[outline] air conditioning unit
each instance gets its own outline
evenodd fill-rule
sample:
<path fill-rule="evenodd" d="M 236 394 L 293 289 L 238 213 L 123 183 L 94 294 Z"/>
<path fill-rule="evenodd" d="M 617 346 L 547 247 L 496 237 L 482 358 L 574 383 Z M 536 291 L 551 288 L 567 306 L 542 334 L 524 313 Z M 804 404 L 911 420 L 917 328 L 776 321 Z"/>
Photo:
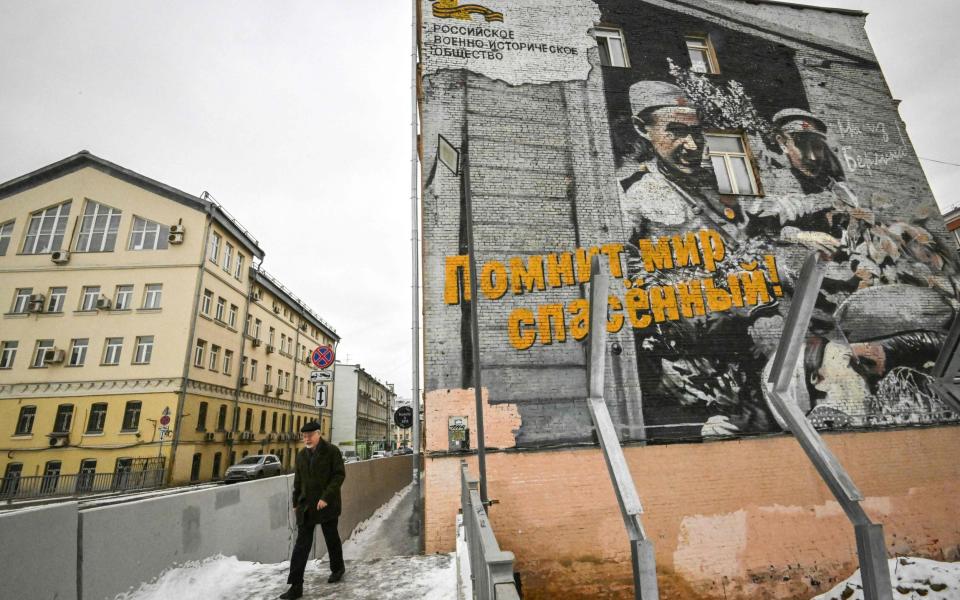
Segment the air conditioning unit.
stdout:
<path fill-rule="evenodd" d="M 175 245 L 182 244 L 184 237 L 183 233 L 169 233 L 168 236 L 168 243 Z"/>
<path fill-rule="evenodd" d="M 99 310 L 109 310 L 111 307 L 111 300 L 105 297 L 97 298 L 96 307 Z"/>
<path fill-rule="evenodd" d="M 300 330 L 306 332 L 307 330 L 307 324 L 305 323 L 301 323 L 299 327 Z"/>
<path fill-rule="evenodd" d="M 246 431 L 242 433 L 242 439 L 249 441 L 250 441 L 254 439 L 254 435 L 252 431 Z"/>
<path fill-rule="evenodd" d="M 61 349 L 52 348 L 54 349 L 47 350 L 44 359 L 44 364 L 60 364 L 64 362 L 65 358 L 65 351 Z"/>
<path fill-rule="evenodd" d="M 53 263 L 58 264 L 65 264 L 69 262 L 70 256 L 70 251 L 54 251 L 51 255 L 51 259 Z"/>
<path fill-rule="evenodd" d="M 254 347 L 258 347 L 261 345 L 262 341 L 258 338 L 254 338 L 252 341 L 252 346 Z"/>
<path fill-rule="evenodd" d="M 273 312 L 275 313 L 279 313 L 280 311 L 280 305 L 276 303 L 274 303 L 273 306 Z"/>
<path fill-rule="evenodd" d="M 266 346 L 266 351 L 268 354 L 271 353 L 275 352 L 276 349 L 274 345 L 269 344 L 267 345 Z"/>
<path fill-rule="evenodd" d="M 266 393 L 270 393 L 274 389 L 272 384 L 265 384 L 264 388 L 264 392 Z"/>
<path fill-rule="evenodd" d="M 64 432 L 52 432 L 46 435 L 50 438 L 49 443 L 49 447 L 64 447 L 69 445 L 69 441 L 68 434 Z"/>
<path fill-rule="evenodd" d="M 185 226 L 181 224 L 175 224 L 170 226 L 169 230 L 170 234 L 178 234 L 182 236 L 185 232 Z"/>
<path fill-rule="evenodd" d="M 44 303 L 41 295 L 41 299 L 36 301 L 32 300 L 28 303 L 27 310 L 31 313 L 39 313 L 43 311 Z"/>
<path fill-rule="evenodd" d="M 247 386 L 249 383 L 249 379 L 246 377 L 241 377 L 240 380 L 240 386 Z"/>
<path fill-rule="evenodd" d="M 233 440 L 234 438 L 234 432 L 230 431 L 226 431 L 225 434 L 225 440 Z"/>
<path fill-rule="evenodd" d="M 208 432 L 204 434 L 204 437 L 205 441 L 213 441 L 214 439 L 215 434 L 212 432 Z"/>

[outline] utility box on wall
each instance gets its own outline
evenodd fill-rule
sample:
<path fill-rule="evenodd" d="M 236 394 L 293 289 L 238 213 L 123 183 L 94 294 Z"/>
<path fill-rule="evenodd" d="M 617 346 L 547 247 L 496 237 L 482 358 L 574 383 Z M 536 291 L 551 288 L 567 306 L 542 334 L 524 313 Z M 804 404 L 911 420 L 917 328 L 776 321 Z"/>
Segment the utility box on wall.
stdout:
<path fill-rule="evenodd" d="M 468 416 L 448 416 L 448 433 L 449 451 L 453 452 L 470 450 L 469 439 Z"/>

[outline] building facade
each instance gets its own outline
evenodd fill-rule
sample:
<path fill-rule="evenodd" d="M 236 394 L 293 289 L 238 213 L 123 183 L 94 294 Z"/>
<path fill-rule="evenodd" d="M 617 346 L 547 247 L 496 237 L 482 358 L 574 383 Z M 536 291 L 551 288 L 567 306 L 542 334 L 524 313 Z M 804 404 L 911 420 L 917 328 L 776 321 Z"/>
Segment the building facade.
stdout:
<path fill-rule="evenodd" d="M 392 416 L 390 409 L 395 397 L 393 384 L 381 382 L 357 364 L 352 365 L 336 362 L 334 366 L 334 380 L 336 384 L 333 395 L 333 426 L 332 437 L 333 443 L 344 449 L 354 449 L 361 458 L 369 458 L 374 451 L 390 449 L 391 434 L 389 429 Z"/>
<path fill-rule="evenodd" d="M 65 494 L 64 486 L 77 485 L 81 492 L 89 481 L 130 480 L 129 471 L 160 471 L 165 483 L 219 479 L 226 467 L 246 454 L 276 452 L 288 466 L 297 440 L 297 424 L 320 417 L 329 436 L 330 413 L 319 415 L 305 382 L 307 347 L 338 341 L 335 331 L 259 266 L 265 254 L 255 238 L 209 197 L 195 197 L 83 151 L 59 162 L 0 185 L 0 296 L 11 301 L 0 323 L 0 422 L 10 430 L 1 432 L 4 455 L 0 463 L 5 497 L 16 496 L 22 478 L 40 477 L 47 491 Z"/>
<path fill-rule="evenodd" d="M 516 553 L 526 598 L 589 598 L 602 588 L 611 598 L 631 584 L 629 551 L 586 407 L 587 296 L 594 255 L 611 276 L 605 397 L 647 509 L 645 517 L 671 597 L 810 597 L 818 586 L 795 572 L 817 573 L 816 583 L 855 570 L 850 535 L 835 539 L 823 532 L 849 527 L 769 405 L 764 383 L 803 260 L 816 251 L 826 258 L 827 270 L 793 393 L 800 409 L 843 453 L 855 478 L 877 508 L 893 551 L 955 555 L 960 533 L 943 508 L 943 489 L 960 490 L 949 456 L 958 450 L 957 416 L 929 387 L 929 372 L 957 311 L 957 255 L 864 30 L 865 13 L 754 0 L 491 0 L 477 3 L 425 0 L 420 3 L 420 94 L 421 124 L 427 552 L 451 550 L 460 454 L 451 450 L 464 435 L 476 447 L 473 366 L 482 368 L 489 494 L 500 501 L 490 512 L 501 546 Z M 467 225 L 473 226 L 478 298 L 470 298 Z M 919 472 L 911 466 L 916 454 L 885 451 L 922 443 L 929 468 Z M 471 302 L 478 302 L 479 356 L 473 352 Z"/>

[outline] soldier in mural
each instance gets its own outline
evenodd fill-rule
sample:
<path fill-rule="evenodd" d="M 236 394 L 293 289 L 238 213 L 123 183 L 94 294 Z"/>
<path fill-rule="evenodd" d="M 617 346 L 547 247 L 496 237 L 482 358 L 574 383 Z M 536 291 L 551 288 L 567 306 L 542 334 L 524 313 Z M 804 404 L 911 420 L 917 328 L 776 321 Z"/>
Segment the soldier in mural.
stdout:
<path fill-rule="evenodd" d="M 711 275 L 700 267 L 692 266 L 667 272 L 645 273 L 642 265 L 641 240 L 706 230 L 720 236 L 728 253 L 745 259 L 758 239 L 749 232 L 749 220 L 737 204 L 725 203 L 707 184 L 713 179 L 703 160 L 705 141 L 697 109 L 677 85 L 658 81 L 640 81 L 629 88 L 632 119 L 637 135 L 635 152 L 620 183 L 622 211 L 629 234 L 628 276 L 635 285 L 669 285 L 673 282 Z M 750 334 L 751 323 L 776 308 L 770 306 L 656 324 L 636 333 L 639 369 L 644 401 L 644 417 L 649 437 L 656 439 L 693 439 L 705 436 L 772 430 L 774 423 L 760 391 L 761 356 L 756 353 Z"/>

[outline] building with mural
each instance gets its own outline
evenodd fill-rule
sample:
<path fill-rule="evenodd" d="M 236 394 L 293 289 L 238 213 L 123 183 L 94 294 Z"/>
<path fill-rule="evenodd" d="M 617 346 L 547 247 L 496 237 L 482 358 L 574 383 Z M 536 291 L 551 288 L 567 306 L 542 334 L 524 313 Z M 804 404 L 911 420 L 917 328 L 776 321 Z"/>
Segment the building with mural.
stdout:
<path fill-rule="evenodd" d="M 593 255 L 610 274 L 605 396 L 644 504 L 665 598 L 810 597 L 857 568 L 852 529 L 772 407 L 764 383 L 804 258 L 817 251 L 828 265 L 791 395 L 802 412 L 821 431 L 867 494 L 867 511 L 887 528 L 888 552 L 960 558 L 960 531 L 944 500 L 960 491 L 954 458 L 960 447 L 956 414 L 931 390 L 929 372 L 957 312 L 957 255 L 864 29 L 865 13 L 753 0 L 495 0 L 461 5 L 455 0 L 423 0 L 419 14 L 426 449 L 426 550 L 451 552 L 461 453 L 452 452 L 450 422 L 475 424 L 473 367 L 480 362 L 484 408 L 491 515 L 501 546 L 515 552 L 526 598 L 612 598 L 631 584 L 629 548 L 586 406 L 587 291 Z M 467 220 L 475 238 L 478 297 L 471 299 L 467 253 Z M 471 300 L 478 305 L 479 356 L 472 349 Z"/>
<path fill-rule="evenodd" d="M 301 300 L 260 267 L 265 254 L 256 239 L 208 195 L 193 196 L 84 151 L 0 185 L 0 297 L 10 304 L 0 319 L 0 399 L 2 498 L 137 487 L 149 471 L 148 483 L 180 483 L 218 479 L 230 464 L 249 454 L 274 453 L 288 466 L 297 443 L 300 423 L 320 418 L 329 437 L 332 411 L 317 412 L 309 384 L 308 349 L 338 341 L 337 333 Z"/>
<path fill-rule="evenodd" d="M 348 364 L 338 362 L 334 363 L 334 378 L 337 383 L 333 395 L 334 400 L 332 442 L 344 450 L 353 449 L 361 459 L 369 458 L 374 451 L 391 449 L 391 435 L 392 414 L 390 409 L 396 396 L 393 384 L 379 380 L 358 364 Z"/>

